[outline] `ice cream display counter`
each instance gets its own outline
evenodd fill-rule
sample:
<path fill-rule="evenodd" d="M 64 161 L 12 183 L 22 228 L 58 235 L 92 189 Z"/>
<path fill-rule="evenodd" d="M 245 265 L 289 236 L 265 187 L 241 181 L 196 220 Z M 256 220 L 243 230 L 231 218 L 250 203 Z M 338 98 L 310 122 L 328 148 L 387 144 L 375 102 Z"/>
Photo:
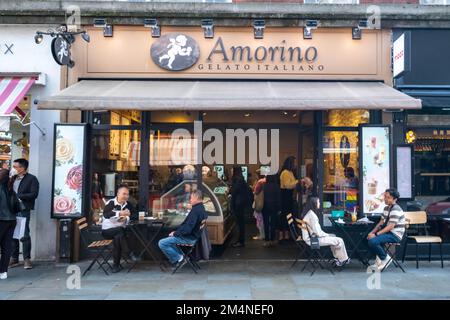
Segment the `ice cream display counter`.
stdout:
<path fill-rule="evenodd" d="M 207 226 L 210 239 L 212 244 L 217 245 L 222 245 L 230 234 L 234 225 L 234 220 L 230 214 L 228 188 L 224 182 L 218 180 L 214 184 L 202 182 L 200 190 L 203 192 L 204 197 L 203 202 L 208 215 Z M 184 180 L 161 196 L 160 201 L 153 201 L 153 214 L 157 216 L 166 218 L 168 219 L 167 226 L 174 229 L 181 224 L 189 212 L 190 208 L 190 193 L 198 188 L 198 182 L 195 180 Z"/>

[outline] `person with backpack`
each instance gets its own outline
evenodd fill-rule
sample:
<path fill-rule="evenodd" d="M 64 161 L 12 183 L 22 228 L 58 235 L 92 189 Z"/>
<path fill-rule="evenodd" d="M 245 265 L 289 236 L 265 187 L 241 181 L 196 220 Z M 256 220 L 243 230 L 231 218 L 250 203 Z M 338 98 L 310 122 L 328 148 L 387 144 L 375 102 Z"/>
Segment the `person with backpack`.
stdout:
<path fill-rule="evenodd" d="M 0 280 L 5 280 L 7 277 L 8 268 L 13 248 L 13 236 L 16 224 L 16 213 L 14 207 L 14 201 L 12 197 L 13 195 L 10 191 L 8 186 L 9 176 L 9 170 L 1 167 L 0 172 L 0 246 L 1 250 L 0 267 Z"/>
<path fill-rule="evenodd" d="M 235 216 L 237 221 L 239 232 L 238 241 L 232 244 L 232 247 L 236 248 L 245 246 L 245 215 L 246 211 L 253 200 L 251 195 L 253 195 L 251 188 L 247 184 L 244 179 L 241 167 L 235 166 L 233 169 L 233 174 L 231 180 L 231 187 L 230 191 L 231 197 L 231 208 L 232 212 Z"/>

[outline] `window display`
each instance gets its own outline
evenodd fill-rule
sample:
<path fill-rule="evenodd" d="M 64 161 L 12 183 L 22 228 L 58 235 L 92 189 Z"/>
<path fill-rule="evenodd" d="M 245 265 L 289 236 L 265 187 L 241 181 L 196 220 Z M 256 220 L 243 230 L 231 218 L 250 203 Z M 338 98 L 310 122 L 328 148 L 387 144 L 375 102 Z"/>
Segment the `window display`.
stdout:
<path fill-rule="evenodd" d="M 344 211 L 353 212 L 358 204 L 359 182 L 358 132 L 354 131 L 331 131 L 325 133 L 323 140 L 324 166 L 323 209 L 324 207 L 324 214 L 333 215 L 343 215 Z M 327 222 L 326 218 L 323 222 Z"/>

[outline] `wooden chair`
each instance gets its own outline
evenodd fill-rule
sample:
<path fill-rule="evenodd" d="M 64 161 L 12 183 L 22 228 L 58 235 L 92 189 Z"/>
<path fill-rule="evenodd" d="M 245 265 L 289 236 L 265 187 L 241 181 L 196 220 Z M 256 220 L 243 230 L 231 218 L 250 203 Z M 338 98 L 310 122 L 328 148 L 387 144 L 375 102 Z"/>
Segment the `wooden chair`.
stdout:
<path fill-rule="evenodd" d="M 428 244 L 428 259 L 431 263 L 431 252 L 432 244 L 438 244 L 440 250 L 441 268 L 443 268 L 442 238 L 438 236 L 432 236 L 428 235 L 428 230 L 426 225 L 427 221 L 427 215 L 425 211 L 417 211 L 415 212 L 405 212 L 405 218 L 408 224 L 407 232 L 405 235 L 406 239 L 404 249 L 402 261 L 404 261 L 406 255 L 407 247 L 410 242 L 415 243 L 416 247 L 416 268 L 419 268 L 419 255 L 418 253 L 419 245 L 424 245 Z M 418 235 L 408 235 L 409 231 L 411 227 L 415 227 L 417 231 Z M 425 235 L 421 235 L 420 229 L 424 230 Z"/>
<path fill-rule="evenodd" d="M 92 267 L 96 262 L 102 270 L 108 275 L 108 271 L 106 270 L 105 265 L 110 268 L 112 268 L 108 261 L 112 254 L 112 240 L 101 240 L 91 241 L 91 239 L 86 218 L 83 217 L 75 221 L 77 225 L 79 231 L 82 244 L 88 251 L 94 254 L 94 258 L 88 267 L 83 273 L 83 277 Z"/>
<path fill-rule="evenodd" d="M 185 266 L 183 265 L 188 264 L 195 273 L 198 273 L 198 270 L 201 269 L 199 264 L 196 261 L 194 256 L 193 258 L 193 251 L 198 242 L 199 240 L 200 242 L 202 232 L 206 225 L 206 219 L 204 219 L 201 223 L 199 228 L 200 232 L 200 237 L 192 244 L 177 244 L 176 246 L 181 252 L 183 256 L 183 261 L 185 261 L 188 263 L 183 263 L 178 266 L 173 270 L 172 274 L 175 274 L 180 268 L 180 266 Z"/>

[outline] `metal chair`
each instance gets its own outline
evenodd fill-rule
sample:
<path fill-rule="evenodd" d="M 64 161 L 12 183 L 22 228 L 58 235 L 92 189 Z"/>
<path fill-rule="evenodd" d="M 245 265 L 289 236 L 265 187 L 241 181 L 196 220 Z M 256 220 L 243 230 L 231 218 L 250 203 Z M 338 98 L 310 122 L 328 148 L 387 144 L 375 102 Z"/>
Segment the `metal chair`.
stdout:
<path fill-rule="evenodd" d="M 201 238 L 201 234 L 206 225 L 206 219 L 204 219 L 201 223 L 199 228 L 200 232 L 200 236 L 196 240 L 194 244 L 178 244 L 175 246 L 179 249 L 183 256 L 183 263 L 180 264 L 173 270 L 172 274 L 175 274 L 180 268 L 186 264 L 188 264 L 195 273 L 197 274 L 200 269 L 200 265 L 196 262 L 195 258 L 193 255 L 193 251 L 198 242 Z"/>
<path fill-rule="evenodd" d="M 105 265 L 111 269 L 112 267 L 108 261 L 112 254 L 112 240 L 101 240 L 91 241 L 91 239 L 86 218 L 77 219 L 76 223 L 80 233 L 81 241 L 84 247 L 90 252 L 94 254 L 94 258 L 88 267 L 83 273 L 82 276 L 86 275 L 86 274 L 92 267 L 96 262 L 105 273 L 107 275 L 109 275 L 107 269 L 106 271 Z"/>
<path fill-rule="evenodd" d="M 406 232 L 405 237 L 406 238 L 402 260 L 404 262 L 406 255 L 407 247 L 409 242 L 415 243 L 416 247 L 416 268 L 419 268 L 419 255 L 418 253 L 419 245 L 428 244 L 428 261 L 431 262 L 431 248 L 433 244 L 439 244 L 440 253 L 441 267 L 442 269 L 444 266 L 443 262 L 442 241 L 441 237 L 437 236 L 429 236 L 426 224 L 427 222 L 427 215 L 425 211 L 417 211 L 415 212 L 405 212 L 405 218 L 408 222 L 408 229 L 412 226 L 416 227 L 419 234 L 417 235 L 409 236 L 407 235 L 408 231 Z M 420 235 L 420 227 L 425 231 L 425 235 Z"/>
<path fill-rule="evenodd" d="M 294 219 L 291 213 L 287 215 L 289 228 L 291 232 L 291 236 L 294 235 L 294 240 L 300 250 L 300 254 L 299 257 L 303 256 L 304 253 L 306 253 L 307 260 L 301 271 L 302 273 L 308 265 L 311 265 L 312 269 L 310 276 L 314 274 L 318 266 L 321 269 L 327 269 L 330 273 L 334 275 L 334 272 L 331 267 L 327 262 L 325 267 L 321 261 L 325 260 L 320 250 L 320 245 L 313 245 L 309 244 L 305 241 L 301 235 L 301 230 L 306 230 L 310 238 L 311 238 L 310 228 L 305 220 L 298 219 Z M 291 267 L 293 267 L 297 262 L 299 258 L 297 258 L 294 262 Z"/>

